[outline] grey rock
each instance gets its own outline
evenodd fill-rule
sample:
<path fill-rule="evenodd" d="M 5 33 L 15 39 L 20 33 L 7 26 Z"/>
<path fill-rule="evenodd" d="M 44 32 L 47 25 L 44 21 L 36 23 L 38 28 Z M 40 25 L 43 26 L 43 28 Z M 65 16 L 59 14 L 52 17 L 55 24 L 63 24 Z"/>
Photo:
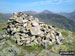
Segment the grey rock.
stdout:
<path fill-rule="evenodd" d="M 33 26 L 38 26 L 39 25 L 37 21 L 34 20 L 31 22 Z"/>
<path fill-rule="evenodd" d="M 44 48 L 46 48 L 50 45 L 48 40 L 43 40 L 42 43 L 41 43 Z"/>
<path fill-rule="evenodd" d="M 36 27 L 32 27 L 30 30 L 31 34 L 34 35 L 40 35 L 41 34 L 40 27 L 38 26 Z"/>

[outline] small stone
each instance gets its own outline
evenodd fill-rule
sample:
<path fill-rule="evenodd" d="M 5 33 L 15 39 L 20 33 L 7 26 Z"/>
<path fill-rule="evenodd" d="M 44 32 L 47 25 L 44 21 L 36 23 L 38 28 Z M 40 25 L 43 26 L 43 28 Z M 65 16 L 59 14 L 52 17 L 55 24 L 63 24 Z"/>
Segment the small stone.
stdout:
<path fill-rule="evenodd" d="M 22 42 L 18 40 L 17 43 L 19 45 L 23 45 L 23 43 Z"/>
<path fill-rule="evenodd" d="M 23 27 L 26 27 L 27 26 L 26 22 L 24 25 L 23 23 Z"/>
<path fill-rule="evenodd" d="M 56 42 L 57 44 L 61 44 L 60 40 L 59 39 L 57 35 L 56 38 Z"/>
<path fill-rule="evenodd" d="M 34 41 L 35 44 L 38 44 L 38 42 L 36 38 Z"/>
<path fill-rule="evenodd" d="M 17 17 L 17 13 L 13 13 L 13 17 L 16 18 Z"/>
<path fill-rule="evenodd" d="M 21 12 L 18 12 L 18 15 L 16 16 L 20 17 L 25 14 Z"/>
<path fill-rule="evenodd" d="M 6 37 L 8 35 L 4 34 L 3 33 L 3 37 Z"/>
<path fill-rule="evenodd" d="M 30 41 L 31 40 L 29 36 L 28 38 L 24 38 L 28 41 Z"/>
<path fill-rule="evenodd" d="M 25 37 L 21 37 L 21 40 L 26 40 L 26 38 Z"/>
<path fill-rule="evenodd" d="M 48 39 L 50 37 L 50 33 L 49 32 L 46 36 Z"/>
<path fill-rule="evenodd" d="M 32 45 L 27 43 L 26 46 L 30 46 Z"/>
<path fill-rule="evenodd" d="M 17 16 L 17 13 L 15 12 L 14 11 L 13 15 Z"/>
<path fill-rule="evenodd" d="M 26 38 L 29 37 L 28 34 L 25 34 L 24 38 L 25 36 Z"/>
<path fill-rule="evenodd" d="M 61 37 L 63 35 L 59 32 L 56 32 L 56 35 Z"/>
<path fill-rule="evenodd" d="M 52 39 L 52 42 L 55 42 L 55 39 Z"/>
<path fill-rule="evenodd" d="M 24 19 L 23 22 L 24 23 L 25 23 L 29 20 Z"/>
<path fill-rule="evenodd" d="M 41 42 L 41 37 L 38 37 L 37 40 L 39 42 Z"/>
<path fill-rule="evenodd" d="M 35 40 L 35 36 L 32 36 L 31 39 L 31 41 Z"/>
<path fill-rule="evenodd" d="M 13 28 L 13 32 L 16 32 L 17 29 L 15 28 Z"/>
<path fill-rule="evenodd" d="M 47 48 L 49 45 L 49 41 L 47 40 L 43 40 L 42 43 L 41 43 L 44 48 Z"/>
<path fill-rule="evenodd" d="M 19 23 L 23 23 L 21 16 L 20 18 L 16 18 L 15 21 L 17 21 Z"/>
<path fill-rule="evenodd" d="M 51 33 L 50 38 L 51 36 L 54 40 L 55 38 L 54 34 Z"/>
<path fill-rule="evenodd" d="M 30 42 L 31 41 L 27 40 L 26 44 L 29 44 Z"/>
<path fill-rule="evenodd" d="M 37 44 L 33 42 L 32 43 L 31 41 L 31 46 L 33 46 Z"/>
<path fill-rule="evenodd" d="M 11 23 L 13 21 L 9 20 L 8 19 L 8 23 Z"/>
<path fill-rule="evenodd" d="M 20 25 L 17 23 L 14 25 L 17 27 Z"/>
<path fill-rule="evenodd" d="M 56 30 L 54 26 L 50 26 L 52 30 Z"/>
<path fill-rule="evenodd" d="M 31 26 L 31 24 L 29 22 L 26 27 L 27 31 L 30 30 Z"/>

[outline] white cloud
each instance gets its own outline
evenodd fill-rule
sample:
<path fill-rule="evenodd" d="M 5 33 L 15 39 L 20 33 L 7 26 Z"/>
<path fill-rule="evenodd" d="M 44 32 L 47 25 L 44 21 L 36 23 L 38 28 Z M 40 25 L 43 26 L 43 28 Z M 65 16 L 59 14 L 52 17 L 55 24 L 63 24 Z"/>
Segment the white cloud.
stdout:
<path fill-rule="evenodd" d="M 9 6 L 15 6 L 13 7 L 19 6 L 23 6 L 28 7 L 29 5 L 29 7 L 33 6 L 37 6 L 50 4 L 61 4 L 65 3 L 69 3 L 73 4 L 71 3 L 75 4 L 75 0 L 42 0 L 35 2 L 33 2 L 29 3 L 31 2 L 27 3 L 26 2 L 20 3 L 14 3 L 4 2 L 0 2 L 0 7 L 8 5 Z"/>
<path fill-rule="evenodd" d="M 30 2 L 32 3 L 28 2 L 30 3 L 22 2 L 24 3 L 20 3 L 16 2 L 18 3 L 14 3 L 10 2 L 12 3 L 6 2 L 0 2 L 0 7 L 2 5 L 6 5 L 4 4 L 8 5 L 19 6 L 19 5 L 30 6 L 42 5 L 51 4 L 60 4 L 61 2 L 61 0 L 42 0 L 35 2 Z"/>

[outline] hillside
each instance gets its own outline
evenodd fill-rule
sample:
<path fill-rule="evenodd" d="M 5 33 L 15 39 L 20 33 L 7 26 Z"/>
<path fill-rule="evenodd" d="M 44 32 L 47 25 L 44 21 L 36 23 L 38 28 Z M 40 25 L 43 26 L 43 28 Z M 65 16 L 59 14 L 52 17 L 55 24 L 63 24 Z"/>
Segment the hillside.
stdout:
<path fill-rule="evenodd" d="M 0 23 L 7 22 L 7 20 L 8 20 L 10 16 L 2 13 L 0 13 Z"/>
<path fill-rule="evenodd" d="M 71 20 L 67 19 L 67 17 L 57 14 L 53 13 L 48 13 L 42 12 L 34 15 L 33 16 L 38 18 L 42 21 L 48 24 L 51 24 L 57 27 L 70 30 L 71 31 L 75 31 L 74 27 L 75 29 L 75 23 Z"/>
<path fill-rule="evenodd" d="M 38 13 L 35 11 L 22 11 L 26 14 L 28 14 L 33 15 Z"/>
<path fill-rule="evenodd" d="M 74 11 L 70 13 L 67 13 L 63 12 L 65 13 L 61 13 L 59 14 L 63 15 L 69 19 L 75 22 L 75 11 Z"/>

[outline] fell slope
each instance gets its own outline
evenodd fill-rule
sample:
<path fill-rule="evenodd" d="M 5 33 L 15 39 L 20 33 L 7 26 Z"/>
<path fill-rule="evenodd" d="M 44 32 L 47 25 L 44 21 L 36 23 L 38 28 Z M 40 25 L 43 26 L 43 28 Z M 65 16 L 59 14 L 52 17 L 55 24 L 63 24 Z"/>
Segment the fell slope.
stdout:
<path fill-rule="evenodd" d="M 7 22 L 7 20 L 8 20 L 10 16 L 2 13 L 0 13 L 0 23 Z"/>
<path fill-rule="evenodd" d="M 75 11 L 74 11 L 70 13 L 61 13 L 61 15 L 63 15 L 69 19 L 75 22 Z"/>
<path fill-rule="evenodd" d="M 70 31 L 74 31 L 75 33 L 75 29 L 74 29 L 75 27 L 75 23 L 71 20 L 67 19 L 67 17 L 57 14 L 51 13 L 38 13 L 40 14 L 35 14 L 34 17 L 37 17 L 42 21 L 48 24 L 51 24 L 57 27 L 70 30 Z"/>

